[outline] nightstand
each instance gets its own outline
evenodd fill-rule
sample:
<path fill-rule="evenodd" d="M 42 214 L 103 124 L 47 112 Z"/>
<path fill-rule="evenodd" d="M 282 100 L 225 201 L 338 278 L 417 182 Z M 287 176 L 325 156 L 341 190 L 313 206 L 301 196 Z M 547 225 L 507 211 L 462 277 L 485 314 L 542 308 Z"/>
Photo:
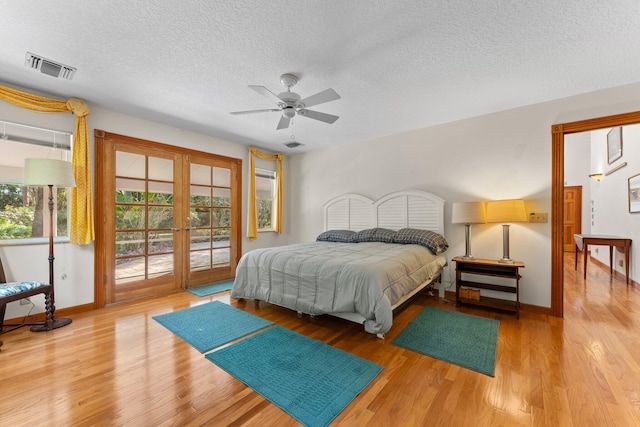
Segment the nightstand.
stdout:
<path fill-rule="evenodd" d="M 519 296 L 519 291 L 520 269 L 525 267 L 523 262 L 515 261 L 512 263 L 502 263 L 494 259 L 465 259 L 462 257 L 456 257 L 452 259 L 456 264 L 456 307 L 464 304 L 480 306 L 512 312 L 519 318 L 519 311 L 520 307 Z M 460 286 L 515 294 L 516 301 L 482 296 L 478 300 L 460 297 Z M 515 280 L 515 286 L 511 286 L 478 282 L 467 280 L 463 280 L 463 275 L 472 275 L 487 276 L 511 279 Z"/>

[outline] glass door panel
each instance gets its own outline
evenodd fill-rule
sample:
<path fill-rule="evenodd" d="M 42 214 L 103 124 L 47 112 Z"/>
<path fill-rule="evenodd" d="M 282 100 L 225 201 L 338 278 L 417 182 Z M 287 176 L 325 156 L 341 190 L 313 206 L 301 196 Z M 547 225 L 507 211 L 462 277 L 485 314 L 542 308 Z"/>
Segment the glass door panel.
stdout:
<path fill-rule="evenodd" d="M 188 221 L 190 226 L 189 253 L 189 282 L 192 286 L 229 278 L 235 276 L 236 256 L 232 256 L 231 246 L 237 242 L 231 239 L 232 231 L 237 231 L 238 221 L 232 221 L 233 202 L 237 196 L 237 186 L 231 179 L 237 172 L 235 164 L 222 164 L 222 162 L 192 157 L 189 166 L 190 173 L 189 194 L 189 214 Z"/>
<path fill-rule="evenodd" d="M 112 168 L 115 172 L 112 204 L 106 205 L 113 215 L 106 215 L 107 229 L 113 230 L 114 236 L 113 250 L 106 254 L 108 264 L 113 265 L 113 276 L 109 278 L 112 288 L 106 301 L 115 302 L 136 297 L 154 295 L 172 290 L 180 287 L 180 276 L 177 271 L 180 254 L 175 240 L 177 231 L 174 198 L 175 188 L 180 188 L 180 183 L 174 183 L 175 169 L 182 166 L 176 155 L 156 150 L 143 150 L 126 144 L 114 143 L 115 156 L 107 161 L 113 162 Z"/>

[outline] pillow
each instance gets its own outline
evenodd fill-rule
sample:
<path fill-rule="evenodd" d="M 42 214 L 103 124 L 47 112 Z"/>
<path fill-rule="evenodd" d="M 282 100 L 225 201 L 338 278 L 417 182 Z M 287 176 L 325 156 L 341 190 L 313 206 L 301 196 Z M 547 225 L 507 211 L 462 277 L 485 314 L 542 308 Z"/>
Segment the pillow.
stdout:
<path fill-rule="evenodd" d="M 390 229 L 382 228 L 374 228 L 370 229 L 366 229 L 358 232 L 353 235 L 352 240 L 354 242 L 375 242 L 394 243 L 394 238 L 396 231 Z"/>
<path fill-rule="evenodd" d="M 448 243 L 445 238 L 441 235 L 432 231 L 409 228 L 403 228 L 396 233 L 394 240 L 395 243 L 408 244 L 418 244 L 424 246 L 429 249 L 435 254 L 438 255 L 444 252 L 448 247 Z"/>
<path fill-rule="evenodd" d="M 316 241 L 338 242 L 347 243 L 352 242 L 352 237 L 355 233 L 355 231 L 349 230 L 329 230 L 322 233 L 317 237 Z"/>

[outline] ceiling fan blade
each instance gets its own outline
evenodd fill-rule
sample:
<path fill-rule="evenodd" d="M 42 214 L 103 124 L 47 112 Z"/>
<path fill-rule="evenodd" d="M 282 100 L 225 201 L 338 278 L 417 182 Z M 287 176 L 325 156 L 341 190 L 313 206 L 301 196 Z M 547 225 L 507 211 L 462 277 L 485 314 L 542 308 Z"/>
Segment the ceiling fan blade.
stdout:
<path fill-rule="evenodd" d="M 249 114 L 255 113 L 270 112 L 274 112 L 281 111 L 278 109 L 262 109 L 258 110 L 251 110 L 243 111 L 231 112 L 230 114 L 236 115 Z"/>
<path fill-rule="evenodd" d="M 275 94 L 263 86 L 253 85 L 249 85 L 249 89 L 250 88 L 269 99 L 277 104 L 280 104 L 284 102 Z"/>
<path fill-rule="evenodd" d="M 303 110 L 298 111 L 298 114 L 303 117 L 307 117 L 327 123 L 331 124 L 335 122 L 339 117 L 339 116 L 332 115 L 316 111 L 303 109 Z"/>
<path fill-rule="evenodd" d="M 290 118 L 286 117 L 283 115 L 280 120 L 277 126 L 277 130 L 284 129 L 288 128 L 290 124 Z"/>
<path fill-rule="evenodd" d="M 328 89 L 308 97 L 301 100 L 300 103 L 304 104 L 305 107 L 308 107 L 335 100 L 340 99 L 340 95 L 336 93 L 333 89 Z"/>

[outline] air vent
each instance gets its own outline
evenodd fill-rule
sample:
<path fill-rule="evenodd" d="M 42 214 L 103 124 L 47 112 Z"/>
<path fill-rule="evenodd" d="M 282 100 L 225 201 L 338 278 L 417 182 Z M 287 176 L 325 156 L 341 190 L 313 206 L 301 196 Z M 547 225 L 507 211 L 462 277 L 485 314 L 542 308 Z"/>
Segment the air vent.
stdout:
<path fill-rule="evenodd" d="M 296 141 L 291 141 L 283 144 L 289 148 L 296 148 L 296 147 L 304 145 L 305 144 L 300 143 Z"/>
<path fill-rule="evenodd" d="M 57 78 L 62 78 L 71 81 L 77 70 L 76 68 L 68 66 L 49 60 L 37 55 L 27 52 L 25 58 L 25 65 L 33 70 L 37 70 L 44 74 Z"/>

